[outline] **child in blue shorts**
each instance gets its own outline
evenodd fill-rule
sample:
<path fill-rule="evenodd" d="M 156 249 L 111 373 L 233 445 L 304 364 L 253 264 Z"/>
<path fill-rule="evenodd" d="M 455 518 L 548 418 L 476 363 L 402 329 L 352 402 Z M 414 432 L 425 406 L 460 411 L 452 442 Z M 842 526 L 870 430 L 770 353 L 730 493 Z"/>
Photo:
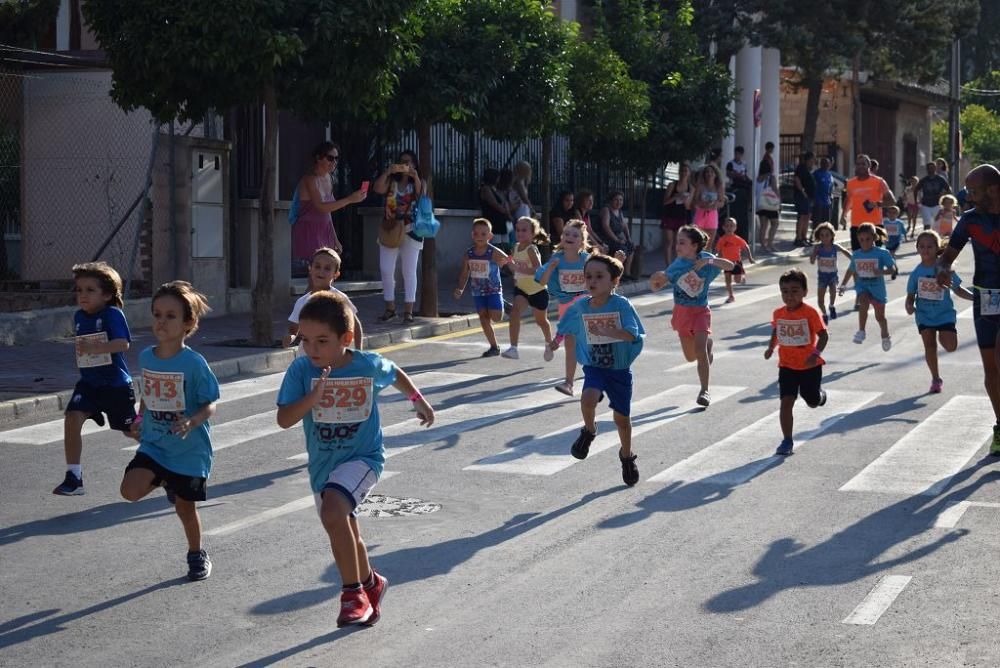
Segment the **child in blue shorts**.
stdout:
<path fill-rule="evenodd" d="M 299 335 L 307 356 L 298 358 L 289 366 L 278 394 L 277 424 L 286 429 L 301 421 L 305 434 L 310 482 L 322 523 L 329 537 L 335 562 L 342 580 L 341 610 L 337 622 L 339 627 L 356 624 L 373 625 L 380 617 L 380 605 L 389 581 L 373 570 L 358 525 L 357 510 L 382 474 L 385 455 L 379 411 L 375 399 L 381 390 L 391 385 L 412 401 L 422 425 L 430 426 L 434 419 L 433 410 L 403 370 L 377 353 L 352 350 L 354 317 L 348 301 L 330 291 L 317 292 L 304 306 L 299 317 Z"/>
<path fill-rule="evenodd" d="M 454 292 L 454 299 L 460 300 L 466 285 L 470 281 L 475 307 L 484 333 L 490 347 L 481 357 L 491 357 L 501 355 L 492 322 L 499 322 L 503 316 L 502 288 L 499 268 L 511 262 L 511 258 L 498 248 L 490 243 L 493 236 L 490 222 L 482 217 L 473 221 L 472 233 L 473 245 L 467 249 L 462 265 L 458 286 Z"/>
<path fill-rule="evenodd" d="M 883 227 L 888 235 L 886 240 L 885 247 L 892 255 L 895 259 L 895 254 L 906 234 L 906 223 L 899 219 L 900 209 L 896 206 L 890 206 L 886 208 L 887 217 L 883 221 Z"/>
<path fill-rule="evenodd" d="M 874 308 L 875 317 L 880 326 L 882 341 L 882 349 L 887 352 L 891 349 L 891 340 L 885 315 L 885 306 L 888 300 L 884 275 L 894 275 L 897 270 L 896 265 L 888 250 L 874 246 L 880 231 L 884 235 L 884 230 L 878 229 L 871 223 L 864 223 L 858 227 L 857 236 L 860 248 L 853 252 L 851 262 L 839 289 L 839 294 L 843 294 L 850 279 L 856 277 L 855 288 L 859 301 L 859 328 L 853 339 L 854 343 L 859 344 L 863 343 L 866 337 L 865 327 L 867 322 L 869 304 Z"/>
<path fill-rule="evenodd" d="M 817 264 L 817 283 L 818 303 L 824 324 L 828 324 L 829 320 L 836 319 L 837 315 L 835 304 L 837 289 L 839 280 L 838 273 L 837 256 L 842 253 L 849 261 L 851 257 L 850 252 L 835 243 L 835 229 L 828 221 L 815 226 L 814 237 L 817 243 L 813 247 L 809 263 Z M 826 296 L 829 288 L 829 314 L 826 305 Z"/>
<path fill-rule="evenodd" d="M 944 381 L 939 376 L 937 347 L 939 343 L 946 352 L 955 352 L 958 344 L 956 324 L 957 316 L 950 292 L 970 301 L 974 299 L 973 293 L 961 285 L 961 279 L 957 273 L 951 272 L 951 289 L 940 285 L 937 279 L 938 272 L 937 258 L 944 249 L 940 235 L 931 230 L 926 230 L 917 236 L 916 247 L 922 262 L 910 273 L 907 289 L 906 312 L 914 317 L 924 345 L 925 359 L 932 377 L 930 393 L 941 393 Z"/>
<path fill-rule="evenodd" d="M 578 459 L 585 459 L 597 432 L 595 418 L 597 403 L 607 395 L 621 444 L 619 455 L 625 485 L 634 486 L 639 479 L 636 456 L 632 451 L 630 409 L 632 393 L 632 376 L 630 367 L 641 351 L 645 332 L 637 313 L 627 298 L 613 293 L 625 271 L 619 259 L 594 254 L 586 262 L 584 273 L 590 296 L 576 302 L 559 321 L 558 333 L 575 337 L 576 357 L 583 364 L 584 382 L 581 404 L 584 425 L 571 449 L 571 454 Z"/>

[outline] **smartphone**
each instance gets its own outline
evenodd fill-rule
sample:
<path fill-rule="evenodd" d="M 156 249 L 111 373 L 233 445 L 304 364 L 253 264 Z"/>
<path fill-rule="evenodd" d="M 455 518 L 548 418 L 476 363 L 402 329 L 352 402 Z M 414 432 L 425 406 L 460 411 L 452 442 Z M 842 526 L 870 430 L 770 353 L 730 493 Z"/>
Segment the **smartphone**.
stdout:
<path fill-rule="evenodd" d="M 369 191 L 370 181 L 366 180 L 362 181 L 360 189 L 365 192 Z"/>

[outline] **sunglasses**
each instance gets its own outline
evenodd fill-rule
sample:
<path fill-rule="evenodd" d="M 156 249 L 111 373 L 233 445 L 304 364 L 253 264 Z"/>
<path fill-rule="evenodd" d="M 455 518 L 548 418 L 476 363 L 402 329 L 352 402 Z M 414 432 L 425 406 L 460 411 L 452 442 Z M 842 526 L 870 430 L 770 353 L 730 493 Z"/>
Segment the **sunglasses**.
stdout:
<path fill-rule="evenodd" d="M 335 162 L 339 161 L 339 156 L 330 154 L 328 154 L 324 156 L 327 161 L 330 162 Z"/>

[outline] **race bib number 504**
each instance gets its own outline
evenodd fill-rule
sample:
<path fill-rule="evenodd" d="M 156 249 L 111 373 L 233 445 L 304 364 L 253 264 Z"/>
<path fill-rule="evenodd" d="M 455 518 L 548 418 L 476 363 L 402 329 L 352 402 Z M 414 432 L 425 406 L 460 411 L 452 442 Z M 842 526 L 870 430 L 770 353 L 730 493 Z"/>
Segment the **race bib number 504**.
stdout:
<path fill-rule="evenodd" d="M 371 414 L 373 403 L 373 380 L 369 377 L 350 377 L 346 378 L 326 378 L 321 399 L 313 409 L 313 421 L 321 423 L 356 423 L 365 421 Z M 312 386 L 316 385 L 321 379 L 313 379 Z"/>
<path fill-rule="evenodd" d="M 794 320 L 779 319 L 776 324 L 777 326 L 777 338 L 780 345 L 785 346 L 803 346 L 811 343 L 810 331 L 808 321 L 804 319 Z"/>
<path fill-rule="evenodd" d="M 186 408 L 184 389 L 184 374 L 180 372 L 160 372 L 143 369 L 142 376 L 142 396 L 146 408 L 158 412 L 183 412 Z"/>

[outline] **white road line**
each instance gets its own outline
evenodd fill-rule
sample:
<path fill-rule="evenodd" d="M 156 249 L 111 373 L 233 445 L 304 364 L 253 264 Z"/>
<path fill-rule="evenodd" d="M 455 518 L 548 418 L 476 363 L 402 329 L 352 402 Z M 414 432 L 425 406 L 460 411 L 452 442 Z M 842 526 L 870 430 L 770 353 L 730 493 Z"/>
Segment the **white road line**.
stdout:
<path fill-rule="evenodd" d="M 709 307 L 713 309 L 723 309 L 727 311 L 756 303 L 766 299 L 773 299 L 777 302 L 780 301 L 780 293 L 777 287 L 772 285 L 767 285 L 743 291 L 738 285 L 734 287 L 736 299 L 732 304 L 727 304 L 726 300 L 728 296 L 724 289 L 717 287 L 713 289 L 713 294 L 709 300 Z M 673 301 L 672 290 L 666 289 L 664 291 L 643 295 L 630 299 L 633 306 L 637 308 L 658 305 Z"/>
<path fill-rule="evenodd" d="M 933 496 L 940 493 L 990 436 L 995 419 L 990 401 L 986 397 L 958 395 L 952 398 L 926 418 L 842 487 L 839 491 L 865 491 L 911 495 L 918 494 Z"/>
<path fill-rule="evenodd" d="M 912 576 L 902 575 L 888 575 L 881 578 L 865 599 L 841 623 L 855 625 L 874 625 L 887 610 L 911 580 Z"/>
<path fill-rule="evenodd" d="M 409 376 L 424 395 L 443 391 L 456 384 L 471 382 L 488 377 L 482 374 L 459 373 L 447 372 L 428 371 Z M 380 401 L 385 402 L 403 401 L 408 399 L 391 385 L 380 394 Z"/>
<path fill-rule="evenodd" d="M 679 482 L 683 483 L 698 482 L 725 485 L 742 485 L 781 459 L 772 454 L 782 438 L 779 421 L 779 413 L 777 411 L 720 440 L 650 478 L 648 482 Z M 794 437 L 796 451 L 840 421 L 880 396 L 882 392 L 870 392 L 827 390 L 828 404 L 816 409 L 806 409 L 800 406 L 795 416 L 796 433 Z"/>
<path fill-rule="evenodd" d="M 269 436 L 284 431 L 276 422 L 276 410 L 272 410 L 216 425 L 211 426 L 211 441 L 213 451 L 217 451 Z M 138 449 L 139 445 L 133 445 L 121 449 L 125 451 L 134 451 Z"/>
<path fill-rule="evenodd" d="M 50 443 L 62 440 L 64 435 L 64 420 L 62 418 L 51 421 L 14 429 L 4 432 L 0 432 L 0 443 L 7 444 L 22 444 L 33 445 Z M 88 420 L 84 425 L 81 435 L 86 436 L 106 430 L 108 427 L 100 427 L 92 421 Z"/>
<path fill-rule="evenodd" d="M 539 384 L 527 389 L 515 388 L 493 394 L 476 401 L 458 405 L 435 413 L 435 423 L 439 425 L 428 429 L 421 427 L 419 418 L 412 418 L 399 423 L 382 427 L 387 458 L 427 445 L 455 438 L 464 433 L 530 415 L 546 407 L 563 403 L 573 403 L 578 400 L 558 393 L 549 386 Z M 301 453 L 287 458 L 291 460 L 307 460 L 307 453 Z"/>
<path fill-rule="evenodd" d="M 309 495 L 274 508 L 257 513 L 237 521 L 204 531 L 203 536 L 222 536 L 231 534 L 243 529 L 265 522 L 278 517 L 309 508 L 315 508 L 315 495 Z M 380 479 L 381 482 L 399 473 L 385 471 Z M 308 486 L 309 478 L 304 476 L 303 480 Z"/>
<path fill-rule="evenodd" d="M 964 515 L 967 510 L 972 507 L 1000 508 L 1000 503 L 989 502 L 960 501 L 949 505 L 939 514 L 934 526 L 936 528 L 954 528 Z"/>
<path fill-rule="evenodd" d="M 569 454 L 569 447 L 581 425 L 579 417 L 574 415 L 573 424 L 532 439 L 523 445 L 499 454 L 486 457 L 462 470 L 471 470 L 536 475 L 553 475 L 579 462 Z M 700 387 L 695 385 L 681 385 L 637 401 L 632 406 L 633 438 L 684 417 L 703 410 L 694 402 Z M 591 456 L 619 445 L 618 434 L 613 422 L 612 413 L 609 411 L 597 416 L 599 434 L 590 447 Z M 745 389 L 744 387 L 712 386 L 711 391 L 714 402 L 719 402 Z"/>
<path fill-rule="evenodd" d="M 471 348 L 481 351 L 488 345 L 483 341 L 470 342 L 455 340 L 442 340 L 440 341 L 428 341 L 427 344 L 438 346 L 465 348 Z M 518 345 L 518 349 L 521 354 L 521 360 L 533 361 L 531 358 L 525 355 L 525 351 L 530 351 L 537 354 L 537 361 L 545 364 L 541 354 L 544 349 L 544 345 L 528 344 L 522 343 Z M 678 349 L 670 350 L 661 350 L 643 349 L 642 356 L 677 356 L 680 352 Z M 550 363 L 562 365 L 561 358 L 563 354 L 560 349 L 556 354 L 556 361 Z M 505 364 L 508 360 L 502 360 Z M 504 343 L 500 345 L 504 348 Z"/>

